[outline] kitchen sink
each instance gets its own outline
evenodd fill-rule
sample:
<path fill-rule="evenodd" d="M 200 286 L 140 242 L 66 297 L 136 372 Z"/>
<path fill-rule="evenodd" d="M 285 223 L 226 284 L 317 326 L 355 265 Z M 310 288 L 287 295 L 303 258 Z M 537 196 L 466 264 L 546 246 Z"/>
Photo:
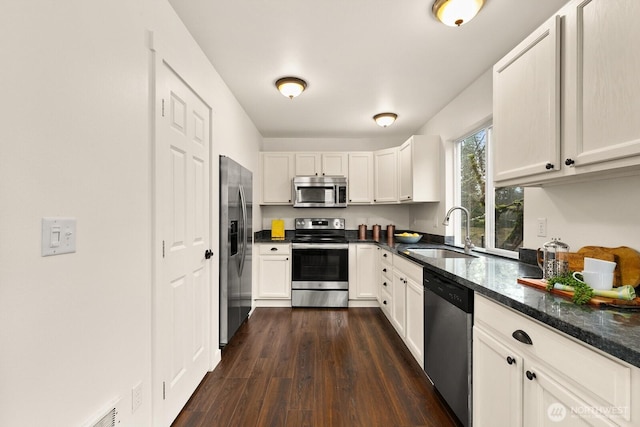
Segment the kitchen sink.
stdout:
<path fill-rule="evenodd" d="M 476 256 L 463 253 L 451 250 L 438 248 L 408 248 L 406 251 L 410 254 L 414 254 L 429 258 L 476 258 Z"/>

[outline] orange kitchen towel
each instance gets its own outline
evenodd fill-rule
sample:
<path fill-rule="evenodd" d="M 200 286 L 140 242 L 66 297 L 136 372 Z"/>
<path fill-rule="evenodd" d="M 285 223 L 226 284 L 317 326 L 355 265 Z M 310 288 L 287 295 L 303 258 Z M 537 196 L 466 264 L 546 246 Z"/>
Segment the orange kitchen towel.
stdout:
<path fill-rule="evenodd" d="M 280 239 L 284 239 L 285 235 L 284 220 L 278 219 L 273 219 L 271 225 L 271 238 L 275 240 Z"/>

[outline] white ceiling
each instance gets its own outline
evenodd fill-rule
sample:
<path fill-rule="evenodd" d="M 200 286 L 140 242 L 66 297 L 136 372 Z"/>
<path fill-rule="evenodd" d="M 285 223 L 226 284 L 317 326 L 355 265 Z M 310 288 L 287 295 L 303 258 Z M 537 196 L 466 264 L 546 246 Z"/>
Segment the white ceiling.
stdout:
<path fill-rule="evenodd" d="M 486 0 L 483 8 L 474 20 L 459 28 L 448 27 L 438 22 L 431 13 L 432 0 L 168 0 L 264 137 L 340 137 L 371 138 L 411 135 L 444 106 L 519 42 L 567 2 L 567 0 Z M 273 83 L 282 76 L 296 76 L 308 81 L 307 91 L 291 101 L 277 92 Z M 372 119 L 373 114 L 387 111 L 398 113 L 398 120 L 389 128 L 379 128 Z"/>

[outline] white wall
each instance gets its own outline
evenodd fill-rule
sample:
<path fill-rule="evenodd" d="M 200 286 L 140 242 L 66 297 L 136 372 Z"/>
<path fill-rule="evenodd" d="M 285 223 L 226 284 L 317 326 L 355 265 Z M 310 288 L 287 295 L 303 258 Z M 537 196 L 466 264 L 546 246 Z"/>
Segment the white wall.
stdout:
<path fill-rule="evenodd" d="M 407 229 L 409 226 L 409 211 L 405 205 L 349 205 L 346 209 L 320 208 L 306 208 L 302 209 L 285 206 L 262 206 L 263 217 L 260 229 L 271 230 L 271 221 L 274 219 L 285 219 L 285 229 L 290 230 L 294 230 L 294 219 L 300 217 L 324 217 L 335 218 L 333 217 L 345 218 L 345 227 L 349 230 L 357 229 L 359 224 L 367 224 L 369 231 L 374 224 L 380 225 L 385 229 L 388 224 L 393 224 L 399 229 Z"/>
<path fill-rule="evenodd" d="M 0 46 L 4 65 L 0 82 L 2 123 L 0 153 L 0 389 L 0 426 L 46 425 L 51 426 L 79 426 L 116 397 L 123 397 L 120 413 L 123 426 L 151 426 L 151 160 L 149 122 L 149 51 L 146 31 L 151 30 L 164 47 L 189 64 L 182 72 L 200 87 L 214 111 L 214 147 L 224 145 L 234 157 L 255 169 L 262 138 L 164 0 L 92 2 L 73 0 L 62 2 L 23 2 L 5 1 L 0 19 Z M 71 216 L 77 218 L 77 253 L 50 257 L 40 257 L 41 218 L 45 216 Z M 131 413 L 131 387 L 142 381 L 142 407 Z"/>
<path fill-rule="evenodd" d="M 416 134 L 427 135 L 440 135 L 442 142 L 442 171 L 444 178 L 441 183 L 442 198 L 440 203 L 413 206 L 411 210 L 411 228 L 423 232 L 441 235 L 452 235 L 455 223 L 459 218 L 455 217 L 447 230 L 442 224 L 446 212 L 453 204 L 453 177 L 451 172 L 454 166 L 453 147 L 452 142 L 470 133 L 489 121 L 492 114 L 492 74 L 490 69 L 482 75 L 418 130 Z"/>

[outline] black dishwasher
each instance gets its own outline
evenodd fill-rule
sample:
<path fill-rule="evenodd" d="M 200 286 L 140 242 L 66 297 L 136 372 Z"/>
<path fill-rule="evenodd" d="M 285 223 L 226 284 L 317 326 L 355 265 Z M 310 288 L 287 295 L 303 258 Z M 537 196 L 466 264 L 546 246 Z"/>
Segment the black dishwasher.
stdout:
<path fill-rule="evenodd" d="M 473 291 L 468 288 L 436 274 L 425 268 L 424 273 L 424 369 L 438 391 L 465 427 L 470 427 L 472 418 L 471 377 L 472 332 L 473 318 Z"/>

